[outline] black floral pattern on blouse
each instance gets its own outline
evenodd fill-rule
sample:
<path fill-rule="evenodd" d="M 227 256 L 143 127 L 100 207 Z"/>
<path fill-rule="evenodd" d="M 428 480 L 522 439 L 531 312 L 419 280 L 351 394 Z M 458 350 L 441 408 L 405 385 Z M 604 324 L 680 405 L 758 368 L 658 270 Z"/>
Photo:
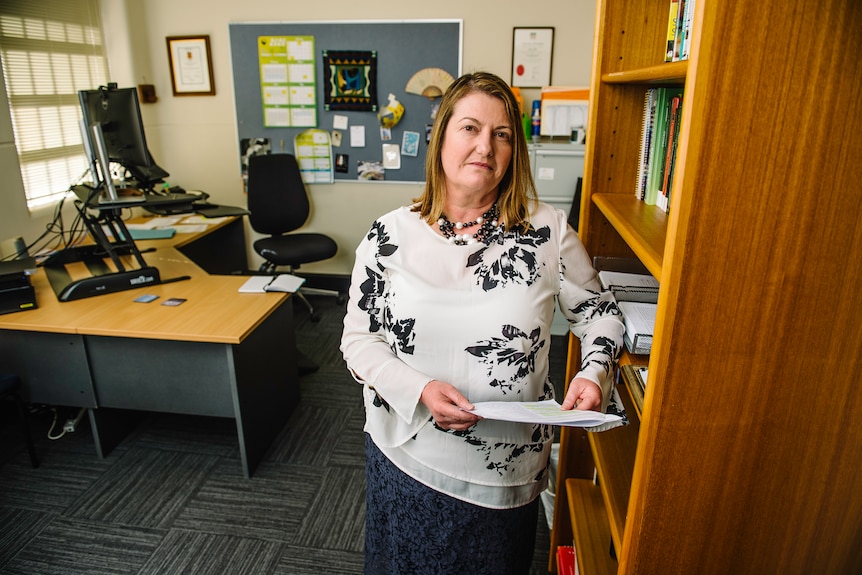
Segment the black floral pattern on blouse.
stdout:
<path fill-rule="evenodd" d="M 535 359 L 540 350 L 545 344 L 545 340 L 540 337 L 541 331 L 538 327 L 534 329 L 528 334 L 513 325 L 503 325 L 501 331 L 502 337 L 496 337 L 480 342 L 473 346 L 466 348 L 467 352 L 479 358 L 481 362 L 487 369 L 486 374 L 489 379 L 489 385 L 500 390 L 504 395 L 513 391 L 517 394 L 522 393 L 521 384 L 529 374 L 535 370 Z M 514 340 L 522 340 L 518 345 L 513 345 Z M 530 350 L 524 353 L 525 348 Z"/>
<path fill-rule="evenodd" d="M 545 425 L 534 425 L 530 443 L 524 444 L 497 442 L 489 441 L 481 437 L 474 435 L 474 427 L 463 430 L 447 430 L 440 427 L 431 417 L 430 421 L 436 430 L 462 438 L 467 444 L 473 446 L 483 458 L 487 469 L 496 471 L 501 477 L 514 469 L 517 464 L 517 459 L 527 453 L 541 453 L 546 442 L 552 438 L 552 427 Z M 540 470 L 534 480 L 538 481 L 542 479 L 547 469 Z"/>
<path fill-rule="evenodd" d="M 382 274 L 366 266 L 367 279 L 360 285 L 361 297 L 358 303 L 359 308 L 367 313 L 369 317 L 369 332 L 374 333 L 379 332 L 382 326 L 379 318 L 383 309 L 382 301 L 385 284 Z M 369 241 L 377 238 L 377 249 L 375 253 L 378 269 L 382 272 L 385 268 L 380 262 L 381 257 L 392 255 L 398 249 L 397 245 L 390 243 L 390 238 L 383 224 L 376 220 L 366 236 Z"/>
<path fill-rule="evenodd" d="M 597 348 L 582 358 L 581 370 L 585 369 L 591 364 L 599 366 L 606 375 L 610 375 L 614 364 L 606 359 L 596 359 L 597 354 L 601 357 L 617 359 L 622 350 L 616 346 L 612 340 L 604 337 L 599 337 L 590 343 Z M 614 301 L 601 301 L 601 296 L 596 293 L 594 297 L 584 301 L 570 311 L 575 317 L 575 321 L 610 316 L 620 316 L 621 312 Z"/>
<path fill-rule="evenodd" d="M 391 256 L 398 249 L 397 245 L 390 243 L 391 239 L 383 224 L 378 221 L 374 221 L 366 239 L 371 240 L 376 238 L 377 242 L 376 258 L 378 261 L 378 266 L 381 271 L 385 269 L 379 262 L 381 257 Z"/>
<path fill-rule="evenodd" d="M 358 302 L 358 308 L 366 312 L 369 317 L 369 332 L 374 333 L 379 332 L 382 326 L 378 318 L 382 310 L 382 294 L 384 287 L 383 277 L 370 268 L 366 267 L 367 279 L 360 286 L 361 297 Z"/>
<path fill-rule="evenodd" d="M 536 255 L 537 247 L 549 241 L 551 229 L 547 226 L 537 229 L 531 229 L 525 232 L 515 231 L 503 235 L 515 237 L 514 245 L 505 250 L 496 260 L 485 262 L 486 253 L 489 248 L 485 247 L 472 254 L 468 259 L 468 267 L 475 267 L 474 274 L 477 279 L 477 285 L 481 285 L 482 289 L 486 291 L 512 283 L 522 283 L 528 286 L 535 282 L 540 276 L 539 265 Z"/>
<path fill-rule="evenodd" d="M 369 332 L 375 333 L 383 329 L 389 339 L 390 347 L 395 351 L 407 354 L 413 354 L 415 337 L 414 328 L 416 319 L 412 318 L 397 320 L 393 317 L 390 309 L 385 305 L 386 293 L 386 285 L 383 275 L 371 268 L 366 267 L 367 278 L 360 286 L 361 296 L 357 306 L 368 313 L 369 319 Z M 380 262 L 381 258 L 390 256 L 397 251 L 398 246 L 392 242 L 389 234 L 382 223 L 375 221 L 367 236 L 368 240 L 376 240 L 377 244 L 375 255 L 378 270 L 385 271 L 385 266 Z M 382 315 L 382 325 L 380 319 Z"/>
<path fill-rule="evenodd" d="M 400 320 L 395 320 L 392 316 L 391 312 L 387 307 L 384 319 L 386 333 L 390 339 L 390 347 L 395 351 L 399 351 L 402 353 L 412 355 L 415 348 L 414 344 L 415 336 L 414 328 L 415 324 L 415 318 L 411 318 Z"/>

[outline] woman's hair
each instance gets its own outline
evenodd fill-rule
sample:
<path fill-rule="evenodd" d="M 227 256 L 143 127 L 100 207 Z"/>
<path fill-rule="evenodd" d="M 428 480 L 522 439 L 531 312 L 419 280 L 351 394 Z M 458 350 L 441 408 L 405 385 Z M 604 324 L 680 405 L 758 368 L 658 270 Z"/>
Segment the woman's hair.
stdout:
<path fill-rule="evenodd" d="M 416 199 L 414 209 L 431 225 L 443 214 L 443 203 L 446 193 L 446 180 L 442 165 L 441 154 L 446 130 L 456 104 L 465 97 L 476 92 L 486 94 L 503 102 L 508 120 L 513 131 L 511 160 L 499 185 L 499 197 L 497 203 L 500 210 L 499 220 L 509 229 L 529 227 L 530 204 L 536 200 L 536 193 L 532 176 L 525 135 L 518 102 L 505 81 L 494 74 L 483 72 L 462 75 L 447 90 L 443 97 L 432 129 L 426 157 L 426 185 L 422 196 Z"/>

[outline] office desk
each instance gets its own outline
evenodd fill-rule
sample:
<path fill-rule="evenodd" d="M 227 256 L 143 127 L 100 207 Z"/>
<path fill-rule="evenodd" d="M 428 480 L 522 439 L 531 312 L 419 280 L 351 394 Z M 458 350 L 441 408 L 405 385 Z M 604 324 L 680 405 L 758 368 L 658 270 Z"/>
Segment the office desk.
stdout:
<path fill-rule="evenodd" d="M 292 309 L 287 293 L 241 294 L 237 291 L 247 277 L 211 275 L 179 250 L 192 248 L 193 252 L 212 239 L 205 233 L 193 238 L 177 236 L 172 241 L 154 240 L 138 243 L 142 249 L 159 245 L 155 252 L 144 253 L 147 263 L 158 268 L 162 278 L 190 275 L 190 280 L 145 287 L 68 302 L 58 302 L 42 269 L 32 277 L 37 296 L 38 309 L 0 316 L 0 360 L 6 369 L 20 373 L 24 382 L 23 396 L 30 402 L 87 408 L 98 455 L 104 458 L 136 423 L 135 411 L 152 411 L 235 418 L 244 473 L 249 477 L 299 400 Z M 148 305 L 132 301 L 144 292 L 160 296 Z M 167 298 L 183 298 L 188 301 L 175 307 L 161 305 Z"/>

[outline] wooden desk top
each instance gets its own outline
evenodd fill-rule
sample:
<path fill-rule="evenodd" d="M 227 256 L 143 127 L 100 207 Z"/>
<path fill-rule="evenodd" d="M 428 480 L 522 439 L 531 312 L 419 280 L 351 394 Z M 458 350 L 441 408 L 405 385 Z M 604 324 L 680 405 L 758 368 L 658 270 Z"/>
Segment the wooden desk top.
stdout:
<path fill-rule="evenodd" d="M 227 216 L 221 218 L 203 219 L 207 220 L 207 230 L 205 231 L 190 233 L 181 233 L 177 232 L 172 238 L 144 240 L 138 240 L 135 242 L 139 249 L 143 250 L 151 248 L 174 247 L 180 248 L 194 242 L 201 237 L 228 225 L 236 220 L 241 218 L 237 216 Z M 143 215 L 131 219 L 125 222 L 128 224 L 139 224 L 144 223 L 155 218 L 162 218 L 171 216 Z M 181 217 L 201 217 L 197 214 L 187 214 Z"/>
<path fill-rule="evenodd" d="M 0 316 L 0 329 L 105 336 L 236 344 L 241 342 L 290 295 L 285 293 L 241 294 L 237 290 L 247 280 L 246 276 L 211 276 L 176 249 L 165 245 L 186 245 L 203 234 L 178 234 L 170 240 L 152 240 L 137 243 L 141 249 L 160 245 L 165 246 L 144 254 L 147 264 L 158 268 L 162 280 L 187 275 L 192 279 L 172 283 L 153 285 L 67 302 L 58 301 L 42 268 L 30 277 L 36 292 L 38 308 Z M 133 300 L 143 294 L 159 295 L 152 303 L 138 303 Z M 188 300 L 179 306 L 160 305 L 168 298 L 182 298 Z M 73 276 L 84 273 L 82 264 L 71 264 L 67 268 Z M 229 223 L 225 221 L 210 228 L 207 233 Z"/>
<path fill-rule="evenodd" d="M 91 304 L 88 311 L 78 320 L 78 334 L 91 335 L 238 344 L 289 296 L 283 293 L 245 294 L 238 292 L 240 286 L 247 280 L 247 276 L 211 276 L 201 270 L 174 248 L 164 248 L 146 255 L 147 263 L 158 268 L 163 279 L 190 274 L 192 279 L 146 287 L 79 300 Z M 159 299 L 145 304 L 132 301 L 142 294 L 158 295 Z M 170 298 L 182 298 L 188 300 L 179 306 L 166 306 L 161 303 Z M 76 302 L 68 302 L 61 305 L 69 305 Z"/>

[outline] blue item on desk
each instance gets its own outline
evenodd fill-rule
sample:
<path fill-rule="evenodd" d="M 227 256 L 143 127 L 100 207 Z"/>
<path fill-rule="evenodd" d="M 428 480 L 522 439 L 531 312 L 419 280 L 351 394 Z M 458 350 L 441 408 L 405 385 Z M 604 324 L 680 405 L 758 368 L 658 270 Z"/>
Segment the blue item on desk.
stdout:
<path fill-rule="evenodd" d="M 129 232 L 133 240 L 160 239 L 167 239 L 171 238 L 175 235 L 176 231 L 174 228 L 159 228 L 155 229 L 130 229 Z"/>

